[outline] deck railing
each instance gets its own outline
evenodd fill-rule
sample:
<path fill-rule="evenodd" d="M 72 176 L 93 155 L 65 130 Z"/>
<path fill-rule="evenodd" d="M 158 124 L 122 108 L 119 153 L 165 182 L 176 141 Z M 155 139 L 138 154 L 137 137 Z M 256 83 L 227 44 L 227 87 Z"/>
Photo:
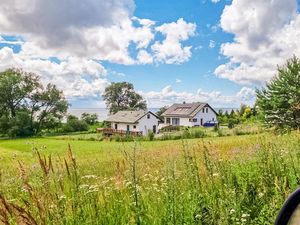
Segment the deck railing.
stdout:
<path fill-rule="evenodd" d="M 133 131 L 119 130 L 111 128 L 97 128 L 96 130 L 97 132 L 101 132 L 106 136 L 117 135 L 124 136 L 128 135 L 133 136 L 142 136 L 142 132 L 138 131 Z"/>

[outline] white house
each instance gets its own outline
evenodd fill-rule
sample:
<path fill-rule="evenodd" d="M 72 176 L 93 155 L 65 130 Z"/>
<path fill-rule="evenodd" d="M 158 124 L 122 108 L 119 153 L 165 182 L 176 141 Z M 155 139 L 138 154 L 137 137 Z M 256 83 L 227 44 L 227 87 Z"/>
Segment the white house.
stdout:
<path fill-rule="evenodd" d="M 155 114 L 150 111 L 120 111 L 115 114 L 110 116 L 106 121 L 111 122 L 111 128 L 120 131 L 124 131 L 129 133 L 132 132 L 142 132 L 142 135 L 147 135 L 150 129 L 153 133 L 157 133 L 158 129 L 159 122 L 161 121 Z"/>
<path fill-rule="evenodd" d="M 190 127 L 197 126 L 204 126 L 206 125 L 218 123 L 217 118 L 217 114 L 213 108 L 207 103 L 184 103 L 182 104 L 174 104 L 165 111 L 162 115 L 164 118 L 164 124 L 165 126 L 169 125 L 178 126 L 186 126 Z"/>

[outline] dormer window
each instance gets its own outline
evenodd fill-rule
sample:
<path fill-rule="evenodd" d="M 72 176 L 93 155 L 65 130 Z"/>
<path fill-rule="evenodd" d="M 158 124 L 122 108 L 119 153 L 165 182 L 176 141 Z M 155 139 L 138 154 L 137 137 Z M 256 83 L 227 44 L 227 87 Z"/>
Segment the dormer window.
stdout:
<path fill-rule="evenodd" d="M 147 119 L 150 119 L 150 114 L 147 114 Z"/>

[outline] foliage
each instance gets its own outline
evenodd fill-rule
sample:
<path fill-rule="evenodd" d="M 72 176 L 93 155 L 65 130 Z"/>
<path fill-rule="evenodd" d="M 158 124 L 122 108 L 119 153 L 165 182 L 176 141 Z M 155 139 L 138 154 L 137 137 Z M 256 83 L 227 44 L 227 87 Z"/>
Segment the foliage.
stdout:
<path fill-rule="evenodd" d="M 98 119 L 98 118 L 97 114 L 93 113 L 95 114 L 90 114 L 85 112 L 81 115 L 81 119 L 85 121 L 87 124 L 91 125 L 95 125 Z"/>
<path fill-rule="evenodd" d="M 161 115 L 169 108 L 166 106 L 164 106 L 160 108 L 156 113 L 157 116 L 162 120 L 163 120 L 163 117 Z"/>
<path fill-rule="evenodd" d="M 165 126 L 160 129 L 160 132 L 167 132 L 178 131 L 182 128 L 179 126 L 167 125 L 169 126 Z"/>
<path fill-rule="evenodd" d="M 154 140 L 154 136 L 155 136 L 153 132 L 150 130 L 149 129 L 147 136 L 149 141 L 153 141 Z"/>
<path fill-rule="evenodd" d="M 88 124 L 83 120 L 79 120 L 76 116 L 70 115 L 67 117 L 67 121 L 65 125 L 64 123 L 63 130 L 63 132 L 72 132 L 83 131 L 87 131 L 89 128 Z"/>
<path fill-rule="evenodd" d="M 113 114 L 121 110 L 146 110 L 147 107 L 146 102 L 141 95 L 135 92 L 132 84 L 127 82 L 119 82 L 115 83 L 112 83 L 110 86 L 106 87 L 105 91 L 103 95 L 103 99 L 106 101 L 107 109 L 108 107 L 110 113 Z"/>
<path fill-rule="evenodd" d="M 55 85 L 49 84 L 45 87 L 42 85 L 38 76 L 32 73 L 27 73 L 21 70 L 13 69 L 9 69 L 0 73 L 0 118 L 1 116 L 0 132 L 13 137 L 18 136 L 37 134 L 43 129 L 51 129 L 59 125 L 68 108 L 68 104 L 62 92 L 57 89 Z"/>
<path fill-rule="evenodd" d="M 289 59 L 285 65 L 281 67 L 278 67 L 278 74 L 267 84 L 266 88 L 257 91 L 257 105 L 259 110 L 264 116 L 266 124 L 281 129 L 287 128 L 288 129 L 300 129 L 300 59 L 295 56 L 293 58 Z"/>

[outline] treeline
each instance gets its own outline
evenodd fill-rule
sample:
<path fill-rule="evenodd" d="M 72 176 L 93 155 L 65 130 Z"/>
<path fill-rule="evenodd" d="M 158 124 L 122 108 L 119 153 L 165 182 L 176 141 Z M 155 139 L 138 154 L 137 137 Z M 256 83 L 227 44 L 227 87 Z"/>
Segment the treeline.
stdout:
<path fill-rule="evenodd" d="M 218 111 L 218 120 L 221 125 L 227 125 L 230 129 L 234 128 L 234 126 L 240 123 L 246 122 L 250 122 L 261 121 L 261 117 L 259 117 L 258 113 L 255 106 L 253 107 L 252 107 L 242 104 L 240 108 L 241 109 L 233 110 L 233 108 L 230 112 L 221 110 Z"/>
<path fill-rule="evenodd" d="M 68 106 L 70 106 L 62 91 L 52 84 L 47 84 L 45 87 L 41 82 L 39 76 L 33 73 L 29 73 L 19 69 L 9 69 L 0 73 L 0 136 L 17 137 L 22 137 L 38 135 L 45 133 L 61 133 L 83 131 L 87 131 L 92 126 L 96 124 L 98 119 L 96 114 L 82 113 L 81 118 L 71 115 L 67 115 Z M 67 117 L 66 121 L 63 119 Z"/>

